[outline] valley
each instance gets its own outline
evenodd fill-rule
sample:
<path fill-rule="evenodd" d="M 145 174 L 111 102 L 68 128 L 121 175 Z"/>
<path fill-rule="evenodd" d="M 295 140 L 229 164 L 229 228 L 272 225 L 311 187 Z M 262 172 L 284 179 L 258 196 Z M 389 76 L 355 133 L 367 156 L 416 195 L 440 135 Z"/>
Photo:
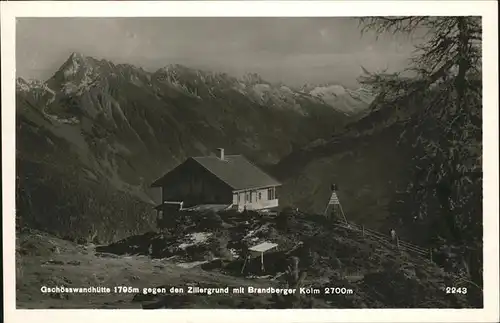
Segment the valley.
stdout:
<path fill-rule="evenodd" d="M 45 82 L 17 80 L 17 148 L 19 203 L 20 216 L 26 224 L 61 235 L 71 231 L 75 239 L 86 239 L 94 234 L 104 242 L 124 237 L 123 233 L 108 233 L 107 219 L 111 209 L 113 219 L 121 222 L 124 232 L 138 232 L 150 227 L 150 206 L 158 201 L 158 193 L 149 186 L 154 180 L 191 156 L 212 155 L 217 147 L 224 147 L 228 153 L 242 154 L 262 167 L 269 167 L 297 149 L 317 139 L 328 138 L 355 117 L 346 113 L 354 103 L 358 109 L 369 107 L 366 92 L 361 100 L 346 91 L 338 94 L 339 101 L 330 104 L 306 92 L 312 89 L 293 90 L 283 85 L 272 85 L 253 73 L 241 79 L 222 74 L 192 69 L 179 65 L 171 65 L 152 73 L 130 65 L 116 65 L 111 62 L 73 53 L 54 75 Z M 75 207 L 90 198 L 94 202 L 88 209 Z M 121 203 L 133 204 L 139 214 L 129 214 L 130 207 L 122 208 Z M 63 190 L 70 196 L 71 202 L 61 196 Z M 94 218 L 104 219 L 96 225 Z M 30 198 L 33 194 L 41 198 Z"/>

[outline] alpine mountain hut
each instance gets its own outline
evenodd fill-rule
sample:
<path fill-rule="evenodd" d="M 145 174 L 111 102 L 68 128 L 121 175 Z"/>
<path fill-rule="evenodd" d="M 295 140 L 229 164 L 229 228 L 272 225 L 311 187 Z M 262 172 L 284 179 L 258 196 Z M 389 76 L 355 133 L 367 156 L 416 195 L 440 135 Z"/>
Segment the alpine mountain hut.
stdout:
<path fill-rule="evenodd" d="M 195 208 L 229 209 L 233 208 L 240 211 L 247 210 L 270 210 L 278 207 L 278 201 L 276 190 L 281 184 L 241 155 L 224 155 L 224 149 L 219 149 L 218 156 L 191 157 L 160 178 L 153 182 L 151 186 L 162 189 L 162 203 L 156 207 L 159 218 L 163 217 L 163 213 L 169 208 L 175 207 L 177 210 Z"/>

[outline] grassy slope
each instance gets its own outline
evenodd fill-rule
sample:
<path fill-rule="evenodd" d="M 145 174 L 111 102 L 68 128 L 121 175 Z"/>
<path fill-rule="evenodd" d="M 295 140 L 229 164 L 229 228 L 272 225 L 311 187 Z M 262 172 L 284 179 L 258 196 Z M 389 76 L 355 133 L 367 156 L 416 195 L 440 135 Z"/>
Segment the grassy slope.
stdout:
<path fill-rule="evenodd" d="M 25 254 L 18 256 L 17 308 L 29 309 L 66 308 L 142 308 L 142 301 L 134 301 L 134 294 L 123 293 L 99 294 L 74 294 L 70 295 L 52 294 L 43 294 L 39 291 L 41 286 L 58 286 L 79 287 L 102 286 L 110 287 L 115 286 L 127 286 L 143 288 L 154 287 L 162 285 L 177 286 L 183 286 L 187 283 L 196 282 L 205 285 L 215 284 L 219 285 L 244 286 L 251 284 L 255 286 L 263 285 L 257 282 L 253 282 L 203 271 L 199 269 L 185 269 L 164 261 L 152 261 L 146 257 L 106 257 L 97 255 L 91 246 L 81 246 L 53 237 L 41 232 L 32 232 L 19 235 L 18 251 Z M 239 302 L 246 301 L 252 297 L 243 296 L 238 299 L 231 297 L 201 297 L 196 304 L 202 307 L 237 307 Z M 265 304 L 265 300 L 258 298 L 253 300 L 254 303 Z"/>
<path fill-rule="evenodd" d="M 131 234 L 137 234 L 150 230 L 154 220 L 150 204 L 144 202 L 133 196 L 109 188 L 105 182 L 96 182 L 81 178 L 74 178 L 65 171 L 35 162 L 22 161 L 17 164 L 23 172 L 23 176 L 19 181 L 17 214 L 20 227 L 40 228 L 64 238 L 72 240 L 95 241 L 106 242 L 118 240 Z"/>
<path fill-rule="evenodd" d="M 17 180 L 16 184 L 17 198 L 17 220 L 20 227 L 27 226 L 44 230 L 65 238 L 91 240 L 96 237 L 103 242 L 117 240 L 129 235 L 144 232 L 151 229 L 152 218 L 151 205 L 137 196 L 114 189 L 108 179 L 94 172 L 90 166 L 83 161 L 77 145 L 72 145 L 49 130 L 51 125 L 47 120 L 36 114 L 37 110 L 29 108 L 18 115 L 17 132 Z"/>
<path fill-rule="evenodd" d="M 334 286 L 350 288 L 355 292 L 351 295 L 319 295 L 304 298 L 292 306 L 325 308 L 438 307 L 450 307 L 455 308 L 476 306 L 480 303 L 468 304 L 463 295 L 448 295 L 443 292 L 442 287 L 453 285 L 453 278 L 425 259 L 398 252 L 392 244 L 378 240 L 373 240 L 350 230 L 335 226 L 311 215 L 288 216 L 286 221 L 257 218 L 250 214 L 249 223 L 221 216 L 224 222 L 205 230 L 218 237 L 207 245 L 194 245 L 185 249 L 179 249 L 178 244 L 186 239 L 186 233 L 200 230 L 190 224 L 175 233 L 165 234 L 153 233 L 128 239 L 120 243 L 95 249 L 91 246 L 79 246 L 38 232 L 28 231 L 19 234 L 17 249 L 19 278 L 17 288 L 18 306 L 25 308 L 41 307 L 70 308 L 138 308 L 142 305 L 156 303 L 156 307 L 179 308 L 278 308 L 283 305 L 270 296 L 244 294 L 227 296 L 167 295 L 148 296 L 140 295 L 71 295 L 67 298 L 63 295 L 41 295 L 38 289 L 41 284 L 76 287 L 92 285 L 108 286 L 123 285 L 138 287 L 179 286 L 192 283 L 202 287 L 248 286 L 277 287 L 286 287 L 282 274 L 286 271 L 288 257 L 299 257 L 299 271 L 308 273 L 302 287 L 324 288 Z M 248 236 L 279 243 L 280 251 L 266 255 L 266 278 L 260 277 L 258 262 L 248 262 L 244 276 L 240 274 L 242 260 L 233 256 L 243 254 L 246 246 L 258 242 Z M 213 246 L 233 249 L 232 257 L 223 252 L 214 254 L 224 259 L 222 266 L 209 263 L 201 268 L 184 269 L 175 265 L 177 260 L 164 258 L 174 255 L 181 258 L 202 259 Z M 291 247 L 301 240 L 303 245 Z"/>

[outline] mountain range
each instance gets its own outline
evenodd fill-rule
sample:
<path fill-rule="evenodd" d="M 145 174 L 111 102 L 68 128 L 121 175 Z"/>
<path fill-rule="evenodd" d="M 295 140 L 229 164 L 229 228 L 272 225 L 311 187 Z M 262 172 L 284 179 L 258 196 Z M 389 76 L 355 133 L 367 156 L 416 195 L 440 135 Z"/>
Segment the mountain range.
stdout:
<path fill-rule="evenodd" d="M 221 73 L 199 70 L 180 65 L 168 65 L 154 72 L 148 72 L 141 68 L 126 64 L 115 64 L 111 62 L 73 53 L 47 81 L 17 79 L 16 98 L 18 219 L 27 225 L 51 232 L 69 234 L 73 240 L 91 235 L 106 240 L 112 240 L 147 229 L 152 225 L 151 206 L 157 197 L 149 187 L 152 181 L 177 165 L 190 156 L 212 154 L 216 147 L 223 147 L 230 153 L 242 153 L 264 168 L 274 164 L 298 149 L 318 140 L 328 140 L 348 124 L 356 120 L 368 107 L 372 99 L 369 90 L 363 88 L 354 90 L 331 84 L 313 86 L 307 85 L 299 89 L 265 81 L 258 74 L 248 74 L 240 78 Z"/>

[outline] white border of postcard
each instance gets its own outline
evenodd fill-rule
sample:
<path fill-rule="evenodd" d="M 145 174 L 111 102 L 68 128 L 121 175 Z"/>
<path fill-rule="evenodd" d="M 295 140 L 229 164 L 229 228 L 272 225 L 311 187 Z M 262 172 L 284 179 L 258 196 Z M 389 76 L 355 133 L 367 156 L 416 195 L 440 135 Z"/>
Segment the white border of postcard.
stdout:
<path fill-rule="evenodd" d="M 499 312 L 498 229 L 499 225 L 498 196 L 498 6 L 496 1 L 347 1 L 343 2 L 325 1 L 187 1 L 154 2 L 124 1 L 68 2 L 46 1 L 9 2 L 1 1 L 1 5 L 2 137 L 3 208 L 4 304 L 6 322 L 109 322 L 118 320 L 136 322 L 237 322 L 368 322 L 499 322 Z M 484 189 L 484 309 L 345 309 L 253 310 L 162 310 L 152 311 L 130 310 L 15 310 L 15 302 L 15 185 L 15 29 L 17 17 L 108 17 L 119 16 L 124 17 L 173 16 L 196 17 L 215 16 L 292 17 L 309 16 L 384 16 L 389 15 L 479 15 L 483 17 L 483 69 L 484 111 L 483 115 Z"/>

